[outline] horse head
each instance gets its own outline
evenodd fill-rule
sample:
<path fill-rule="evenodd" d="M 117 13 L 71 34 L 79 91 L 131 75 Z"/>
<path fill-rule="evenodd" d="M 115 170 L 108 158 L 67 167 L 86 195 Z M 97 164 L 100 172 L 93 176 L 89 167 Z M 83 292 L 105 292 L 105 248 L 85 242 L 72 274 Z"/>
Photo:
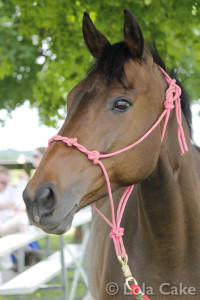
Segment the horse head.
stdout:
<path fill-rule="evenodd" d="M 28 184 L 24 192 L 24 200 L 26 204 L 28 216 L 32 223 L 49 233 L 62 234 L 70 227 L 75 212 L 81 208 L 97 201 L 108 194 L 101 168 L 92 163 L 85 154 L 72 145 L 76 141 L 91 151 L 96 150 L 102 154 L 110 153 L 126 147 L 141 137 L 155 122 L 163 110 L 163 105 L 167 84 L 163 75 L 154 60 L 144 40 L 141 29 L 135 17 L 129 11 L 125 9 L 124 26 L 124 41 L 111 45 L 104 35 L 98 31 L 87 13 L 83 16 L 83 36 L 90 52 L 96 58 L 96 62 L 88 75 L 69 92 L 67 101 L 68 111 L 66 119 L 58 134 L 63 137 L 68 137 L 71 144 L 67 145 L 61 141 L 52 141 L 33 177 Z M 148 177 L 155 169 L 161 149 L 161 139 L 162 123 L 143 141 L 136 147 L 118 155 L 102 160 L 110 179 L 112 191 L 122 187 L 134 184 Z"/>

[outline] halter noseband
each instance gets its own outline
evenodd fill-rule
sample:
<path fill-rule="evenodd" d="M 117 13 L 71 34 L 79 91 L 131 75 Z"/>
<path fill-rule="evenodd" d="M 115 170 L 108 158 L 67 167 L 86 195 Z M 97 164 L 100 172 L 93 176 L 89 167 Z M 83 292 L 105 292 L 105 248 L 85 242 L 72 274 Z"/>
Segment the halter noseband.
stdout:
<path fill-rule="evenodd" d="M 120 150 L 111 153 L 105 154 L 100 154 L 97 150 L 90 151 L 83 146 L 78 143 L 77 138 L 73 138 L 63 137 L 58 135 L 54 136 L 50 139 L 48 143 L 48 148 L 53 141 L 62 141 L 70 147 L 74 146 L 80 151 L 86 154 L 89 160 L 92 160 L 94 164 L 98 164 L 101 168 L 104 174 L 106 181 L 111 208 L 112 218 L 112 222 L 105 217 L 101 212 L 101 211 L 97 209 L 95 205 L 91 204 L 93 208 L 105 221 L 112 228 L 111 232 L 109 236 L 114 240 L 115 250 L 119 260 L 122 265 L 122 269 L 126 278 L 126 282 L 127 286 L 132 294 L 140 299 L 149 299 L 146 295 L 141 292 L 141 290 L 137 284 L 137 282 L 132 276 L 129 268 L 127 264 L 127 256 L 122 237 L 124 233 L 124 228 L 120 227 L 121 221 L 126 204 L 133 189 L 135 185 L 128 186 L 122 196 L 119 203 L 117 210 L 117 215 L 115 216 L 114 204 L 112 194 L 110 181 L 106 170 L 103 164 L 100 159 L 114 156 L 124 152 L 134 147 L 144 140 L 158 125 L 165 116 L 164 126 L 162 130 L 161 141 L 162 143 L 171 111 L 174 107 L 175 102 L 176 117 L 178 125 L 178 140 L 180 147 L 181 151 L 181 155 L 188 151 L 185 137 L 182 125 L 181 112 L 181 106 L 180 101 L 181 89 L 176 83 L 176 79 L 171 79 L 169 75 L 159 66 L 158 66 L 164 75 L 166 80 L 169 85 L 168 89 L 166 91 L 166 99 L 164 103 L 165 109 L 158 119 L 148 131 L 139 139 L 135 142 L 128 146 Z M 129 281 L 134 281 L 134 283 L 130 288 Z"/>

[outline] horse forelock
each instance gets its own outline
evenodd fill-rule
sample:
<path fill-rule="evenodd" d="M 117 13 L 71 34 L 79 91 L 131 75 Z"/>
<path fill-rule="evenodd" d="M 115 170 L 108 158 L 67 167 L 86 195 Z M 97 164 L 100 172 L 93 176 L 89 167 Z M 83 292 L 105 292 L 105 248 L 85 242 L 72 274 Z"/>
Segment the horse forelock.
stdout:
<path fill-rule="evenodd" d="M 126 44 L 125 42 L 121 42 L 105 47 L 98 59 L 97 59 L 95 63 L 89 71 L 89 76 L 92 75 L 97 72 L 104 77 L 105 80 L 107 85 L 110 86 L 114 79 L 115 79 L 120 83 L 126 88 L 126 86 L 124 80 L 125 76 L 124 67 L 125 62 L 129 60 L 130 59 L 137 60 L 139 59 L 134 58 L 129 48 Z"/>

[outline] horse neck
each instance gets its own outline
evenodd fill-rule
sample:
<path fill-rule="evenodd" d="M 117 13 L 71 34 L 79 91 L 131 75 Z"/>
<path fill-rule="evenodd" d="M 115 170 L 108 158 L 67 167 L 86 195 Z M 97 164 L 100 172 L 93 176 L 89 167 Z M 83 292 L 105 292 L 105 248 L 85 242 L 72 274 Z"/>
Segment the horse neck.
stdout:
<path fill-rule="evenodd" d="M 183 256 L 188 256 L 184 252 L 190 251 L 192 253 L 197 246 L 200 247 L 199 234 L 200 236 L 200 155 L 191 144 L 189 134 L 185 124 L 184 124 L 189 151 L 184 156 L 180 157 L 180 151 L 177 140 L 177 127 L 172 119 L 169 124 L 156 167 L 152 174 L 146 179 L 137 185 L 137 194 L 139 210 L 138 217 L 138 242 L 142 248 L 148 251 L 155 251 L 157 256 L 161 258 L 168 256 L 171 262 L 177 264 L 179 260 L 183 261 Z"/>

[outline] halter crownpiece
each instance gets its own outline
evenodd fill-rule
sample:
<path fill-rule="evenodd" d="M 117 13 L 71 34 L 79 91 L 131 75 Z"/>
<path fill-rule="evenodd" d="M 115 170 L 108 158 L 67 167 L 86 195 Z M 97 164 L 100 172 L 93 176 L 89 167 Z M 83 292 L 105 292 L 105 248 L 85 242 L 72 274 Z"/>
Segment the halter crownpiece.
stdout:
<path fill-rule="evenodd" d="M 159 66 L 158 66 L 164 75 L 166 80 L 169 85 L 168 89 L 166 91 L 166 99 L 164 103 L 165 109 L 158 119 L 148 131 L 139 139 L 135 142 L 128 146 L 120 150 L 111 153 L 105 154 L 100 154 L 97 150 L 90 151 L 83 146 L 78 143 L 77 138 L 72 138 L 64 137 L 57 135 L 52 137 L 48 142 L 48 148 L 53 141 L 62 141 L 70 147 L 76 147 L 80 151 L 86 154 L 89 160 L 92 160 L 94 164 L 98 164 L 101 168 L 104 174 L 106 181 L 111 208 L 112 222 L 102 214 L 100 210 L 96 208 L 96 206 L 92 204 L 91 205 L 95 211 L 99 214 L 112 229 L 110 235 L 109 235 L 113 240 L 115 246 L 115 250 L 119 260 L 122 266 L 122 270 L 126 279 L 126 284 L 131 293 L 138 299 L 143 300 L 147 300 L 149 299 L 146 295 L 142 293 L 140 288 L 137 283 L 137 282 L 131 274 L 129 268 L 127 264 L 128 257 L 124 246 L 122 237 L 124 233 L 124 228 L 120 227 L 121 222 L 125 207 L 131 193 L 135 185 L 128 186 L 122 196 L 119 203 L 117 210 L 117 216 L 115 216 L 114 204 L 112 194 L 110 181 L 106 170 L 103 164 L 100 159 L 114 156 L 124 152 L 134 147 L 144 140 L 158 125 L 165 116 L 164 126 L 162 130 L 161 143 L 163 140 L 170 114 L 170 112 L 174 107 L 175 102 L 176 117 L 178 125 L 178 140 L 180 147 L 182 156 L 188 149 L 182 125 L 181 112 L 181 106 L 180 101 L 181 89 L 176 83 L 176 79 L 171 79 L 169 75 Z M 128 282 L 133 280 L 134 284 L 130 286 Z"/>

